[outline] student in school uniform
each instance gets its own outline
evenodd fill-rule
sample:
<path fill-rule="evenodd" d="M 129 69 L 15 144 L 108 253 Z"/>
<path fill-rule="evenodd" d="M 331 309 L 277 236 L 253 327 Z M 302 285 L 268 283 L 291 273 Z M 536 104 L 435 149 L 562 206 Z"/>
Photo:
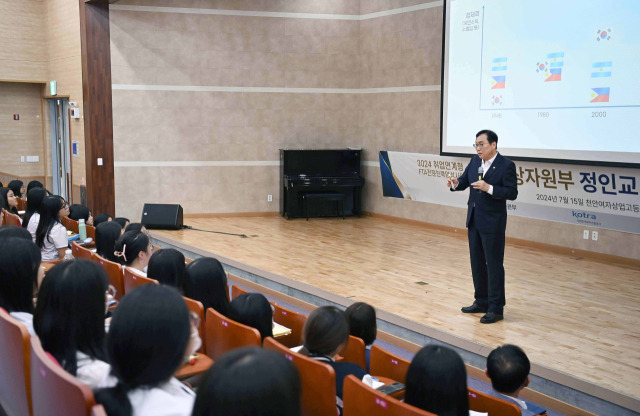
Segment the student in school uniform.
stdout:
<path fill-rule="evenodd" d="M 257 293 L 246 293 L 237 297 L 230 303 L 229 314 L 229 318 L 245 325 L 249 326 L 258 330 L 263 341 L 265 337 L 273 337 L 273 310 L 269 302 L 264 295 Z"/>
<path fill-rule="evenodd" d="M 35 235 L 39 223 L 41 206 L 44 198 L 48 196 L 47 191 L 42 188 L 34 188 L 28 192 L 29 197 L 27 201 L 27 205 L 23 219 L 22 227 L 28 230 L 32 236 L 32 241 L 35 241 Z"/>
<path fill-rule="evenodd" d="M 171 286 L 175 288 L 182 294 L 183 290 L 186 270 L 185 257 L 181 252 L 175 249 L 170 248 L 166 248 L 153 253 L 149 261 L 147 271 L 147 276 L 158 281 L 159 283 Z"/>
<path fill-rule="evenodd" d="M 370 370 L 370 348 L 376 339 L 377 333 L 376 313 L 374 308 L 369 304 L 362 302 L 356 302 L 348 307 L 345 311 L 345 315 L 349 324 L 350 331 L 350 335 L 360 338 L 365 343 L 366 349 L 366 370 L 368 374 Z"/>
<path fill-rule="evenodd" d="M 96 253 L 104 259 L 114 262 L 119 262 L 114 253 L 116 244 L 122 234 L 122 228 L 117 222 L 103 222 L 96 227 L 95 232 Z"/>
<path fill-rule="evenodd" d="M 50 196 L 43 199 L 40 211 L 40 217 L 38 225 L 36 229 L 35 243 L 40 247 L 42 255 L 42 261 L 49 261 L 56 260 L 63 257 L 68 246 L 68 238 L 67 231 L 61 221 L 61 219 L 69 214 L 69 208 L 64 199 L 59 196 Z"/>
<path fill-rule="evenodd" d="M 229 295 L 227 285 L 228 280 L 226 273 L 222 265 L 217 259 L 209 257 L 205 257 L 194 260 L 186 268 L 186 272 L 184 288 L 184 295 L 189 298 L 201 302 L 205 309 L 212 308 L 224 316 L 229 316 Z"/>
<path fill-rule="evenodd" d="M 114 248 L 114 254 L 118 261 L 126 267 L 137 273 L 146 277 L 146 272 L 149 261 L 153 253 L 153 248 L 147 235 L 141 232 L 132 231 L 128 231 L 121 236 Z"/>

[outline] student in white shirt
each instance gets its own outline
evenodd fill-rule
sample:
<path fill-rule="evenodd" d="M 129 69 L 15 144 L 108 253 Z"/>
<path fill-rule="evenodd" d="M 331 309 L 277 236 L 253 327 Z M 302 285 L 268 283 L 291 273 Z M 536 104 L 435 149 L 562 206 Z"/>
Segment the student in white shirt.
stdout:
<path fill-rule="evenodd" d="M 69 214 L 69 208 L 64 199 L 59 196 L 50 196 L 44 198 L 40 210 L 40 217 L 36 233 L 35 243 L 41 248 L 42 257 L 42 261 L 49 261 L 56 260 L 63 257 L 66 249 L 68 248 L 68 237 L 66 228 L 61 224 L 61 219 Z"/>
<path fill-rule="evenodd" d="M 414 357 L 407 372 L 406 383 L 405 403 L 441 416 L 466 416 L 470 414 L 469 405 L 466 368 L 458 353 L 447 347 L 432 344 L 424 347 Z"/>
<path fill-rule="evenodd" d="M 121 236 L 114 248 L 114 254 L 120 263 L 131 269 L 138 274 L 146 276 L 146 268 L 153 253 L 153 248 L 147 235 L 141 232 L 133 231 L 128 231 Z"/>
<path fill-rule="evenodd" d="M 114 253 L 114 248 L 122 233 L 122 228 L 117 222 L 112 221 L 110 222 L 104 222 L 95 227 L 95 235 L 96 253 L 105 259 L 114 262 L 119 262 Z"/>
<path fill-rule="evenodd" d="M 192 416 L 212 416 L 216 415 L 235 416 L 300 416 L 301 400 L 300 378 L 296 367 L 281 354 L 274 351 L 253 347 L 246 347 L 231 351 L 219 358 L 208 372 L 198 390 Z"/>
<path fill-rule="evenodd" d="M 36 230 L 39 223 L 40 214 L 39 214 L 42 202 L 48 194 L 47 191 L 42 188 L 32 188 L 28 193 L 27 205 L 22 225 L 25 228 L 32 234 L 32 241 L 35 241 Z"/>
<path fill-rule="evenodd" d="M 2 208 L 3 208 L 12 214 L 18 215 L 17 205 L 18 205 L 17 197 L 16 197 L 11 189 L 7 187 L 2 187 L 4 188 L 0 188 L 0 204 Z"/>
<path fill-rule="evenodd" d="M 106 293 L 108 286 L 108 277 L 102 268 L 96 263 L 81 259 L 59 263 L 48 272 L 39 291 L 34 317 L 34 326 L 45 351 L 53 355 L 65 370 L 93 388 L 96 388 L 102 379 L 109 374 L 110 367 L 106 362 L 106 355 L 104 349 L 105 331 Z"/>
<path fill-rule="evenodd" d="M 44 273 L 40 265 L 41 261 L 40 251 L 29 239 L 14 237 L 2 238 L 0 242 L 0 307 L 7 311 L 12 317 L 24 324 L 31 335 L 36 335 L 33 326 L 33 298 L 37 283 Z M 10 227 L 19 230 L 24 231 L 16 227 Z"/>
<path fill-rule="evenodd" d="M 198 332 L 196 318 L 192 318 L 183 299 L 175 289 L 166 286 L 154 285 L 144 285 L 133 290 L 124 297 L 114 312 L 106 344 L 107 354 L 112 367 L 111 375 L 115 380 L 115 387 L 110 379 L 103 380 L 102 386 L 108 387 L 95 392 L 96 401 L 104 406 L 107 414 L 146 416 L 187 416 L 191 414 L 195 397 L 193 391 L 172 376 L 202 344 Z"/>

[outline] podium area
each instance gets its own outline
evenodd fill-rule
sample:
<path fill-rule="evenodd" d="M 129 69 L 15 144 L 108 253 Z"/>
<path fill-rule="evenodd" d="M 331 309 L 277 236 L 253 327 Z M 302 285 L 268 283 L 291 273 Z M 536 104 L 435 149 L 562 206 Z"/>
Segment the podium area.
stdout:
<path fill-rule="evenodd" d="M 479 324 L 480 314 L 462 314 L 459 308 L 473 303 L 473 286 L 470 269 L 466 229 L 449 231 L 373 216 L 358 218 L 318 218 L 289 220 L 274 215 L 255 217 L 231 216 L 185 218 L 185 224 L 197 229 L 246 235 L 247 238 L 186 229 L 177 231 L 152 230 L 153 242 L 162 247 L 174 247 L 184 252 L 187 257 L 213 256 L 219 259 L 231 273 L 287 295 L 315 305 L 333 304 L 344 307 L 355 301 L 368 302 L 378 310 L 379 328 L 412 344 L 423 345 L 434 340 L 452 345 L 468 364 L 484 370 L 487 355 L 495 347 L 507 343 L 522 346 L 532 363 L 532 389 L 598 414 L 632 414 L 640 411 L 640 349 L 637 344 L 640 337 L 640 268 L 632 262 L 621 264 L 570 256 L 537 248 L 506 243 L 505 258 L 507 304 L 504 321 L 489 325 Z"/>

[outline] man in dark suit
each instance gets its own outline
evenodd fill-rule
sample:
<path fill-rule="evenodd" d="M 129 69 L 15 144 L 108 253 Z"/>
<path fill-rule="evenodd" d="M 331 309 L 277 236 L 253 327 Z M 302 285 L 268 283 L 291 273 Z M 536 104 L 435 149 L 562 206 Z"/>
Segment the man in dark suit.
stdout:
<path fill-rule="evenodd" d="M 467 225 L 471 265 L 475 292 L 475 301 L 471 306 L 462 308 L 463 313 L 486 313 L 479 322 L 484 323 L 493 323 L 503 319 L 503 309 L 505 305 L 504 272 L 503 264 L 505 243 L 505 232 L 507 220 L 506 200 L 516 200 L 518 192 L 515 163 L 497 153 L 498 135 L 491 130 L 482 130 L 476 134 L 476 141 L 474 146 L 478 155 L 471 159 L 464 172 L 459 178 L 449 178 L 447 184 L 452 191 L 462 191 L 471 186 L 468 202 Z"/>

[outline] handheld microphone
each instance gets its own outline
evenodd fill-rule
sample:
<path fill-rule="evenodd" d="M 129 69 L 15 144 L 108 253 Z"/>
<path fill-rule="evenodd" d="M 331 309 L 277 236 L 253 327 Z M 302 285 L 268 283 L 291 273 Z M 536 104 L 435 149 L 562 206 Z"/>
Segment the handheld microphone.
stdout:
<path fill-rule="evenodd" d="M 482 165 L 478 168 L 478 181 L 483 180 L 483 175 L 484 171 Z"/>

